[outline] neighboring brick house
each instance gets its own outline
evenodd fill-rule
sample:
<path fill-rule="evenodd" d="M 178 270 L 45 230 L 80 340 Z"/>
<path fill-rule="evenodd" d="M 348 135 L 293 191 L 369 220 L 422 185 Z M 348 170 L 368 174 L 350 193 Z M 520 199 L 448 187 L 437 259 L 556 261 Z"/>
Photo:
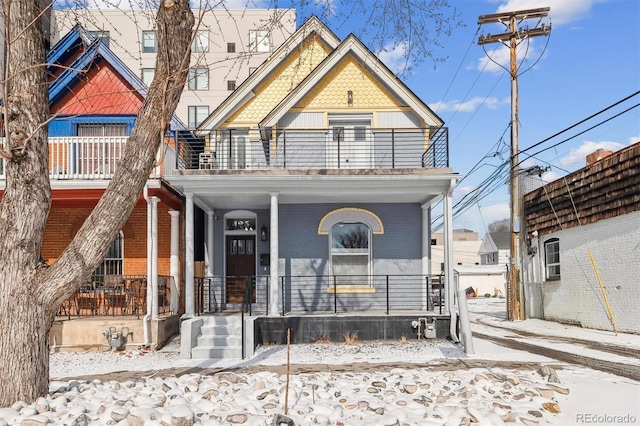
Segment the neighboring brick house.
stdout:
<path fill-rule="evenodd" d="M 52 202 L 45 230 L 41 256 L 48 262 L 54 262 L 69 243 L 97 203 L 113 175 L 146 94 L 146 86 L 99 40 L 94 38 L 80 26 L 75 26 L 48 52 L 49 94 L 51 118 L 49 125 L 49 162 Z M 179 251 L 171 243 L 181 244 L 180 221 L 183 204 L 181 195 L 160 178 L 175 162 L 174 146 L 186 127 L 175 117 L 169 126 L 167 136 L 158 156 L 158 166 L 153 170 L 136 206 L 109 250 L 106 258 L 76 295 L 64 303 L 51 334 L 53 348 L 79 345 L 88 346 L 108 343 L 102 333 L 111 326 L 107 317 L 130 315 L 129 320 L 117 319 L 118 332 L 124 324 L 132 334 L 128 336 L 128 343 L 135 346 L 159 343 L 177 332 L 178 316 L 180 309 L 180 294 Z M 77 320 L 86 316 L 107 318 L 102 326 Z M 152 318 L 143 334 L 143 325 L 139 319 L 147 314 Z M 0 197 L 6 183 L 0 161 Z"/>
<path fill-rule="evenodd" d="M 524 219 L 526 227 L 526 246 L 524 252 L 524 277 L 527 315 L 596 329 L 613 330 L 613 322 L 619 332 L 640 333 L 638 311 L 640 297 L 640 142 L 613 153 L 598 152 L 588 156 L 586 167 L 524 195 Z M 598 283 L 603 284 L 606 300 Z M 608 305 L 613 317 L 609 318 Z"/>

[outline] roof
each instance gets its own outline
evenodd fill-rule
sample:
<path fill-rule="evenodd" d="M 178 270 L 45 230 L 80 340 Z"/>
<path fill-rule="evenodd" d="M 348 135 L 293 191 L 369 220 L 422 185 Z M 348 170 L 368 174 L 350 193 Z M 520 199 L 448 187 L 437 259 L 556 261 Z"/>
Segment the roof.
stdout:
<path fill-rule="evenodd" d="M 351 34 L 341 42 L 317 17 L 311 17 L 244 82 L 201 124 L 196 132 L 197 135 L 203 135 L 219 127 L 231 116 L 250 101 L 256 94 L 255 90 L 277 70 L 278 65 L 294 55 L 298 54 L 298 50 L 311 35 L 317 36 L 329 50 L 329 54 L 304 77 L 300 83 L 287 92 L 275 107 L 259 121 L 259 127 L 273 127 L 294 106 L 317 87 L 320 82 L 329 77 L 331 72 L 336 66 L 347 58 L 354 58 L 372 78 L 380 84 L 389 95 L 398 100 L 399 104 L 410 108 L 425 122 L 426 126 L 440 127 L 445 123 L 436 114 L 379 60 L 355 35 Z"/>
<path fill-rule="evenodd" d="M 62 38 L 48 53 L 47 60 L 49 73 L 54 76 L 49 86 L 49 101 L 51 106 L 70 93 L 74 93 L 74 87 L 82 82 L 85 78 L 89 69 L 99 66 L 100 60 L 106 61 L 112 68 L 143 100 L 147 96 L 148 88 L 136 74 L 130 69 L 100 40 L 93 37 L 80 25 L 76 25 L 73 29 Z M 174 115 L 169 125 L 170 130 L 183 130 L 187 127 Z M 61 65 L 64 66 L 62 72 L 57 72 Z"/>
<path fill-rule="evenodd" d="M 503 250 L 510 249 L 511 245 L 511 236 L 510 231 L 495 231 L 493 232 L 488 232 L 482 242 L 482 244 L 478 253 L 480 255 L 498 252 L 499 250 Z"/>

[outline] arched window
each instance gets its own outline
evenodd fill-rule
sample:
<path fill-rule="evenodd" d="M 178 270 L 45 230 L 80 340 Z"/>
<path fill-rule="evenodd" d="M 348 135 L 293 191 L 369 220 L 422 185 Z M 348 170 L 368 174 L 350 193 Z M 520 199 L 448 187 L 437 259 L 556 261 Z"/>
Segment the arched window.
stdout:
<path fill-rule="evenodd" d="M 112 243 L 102 263 L 93 273 L 91 278 L 92 282 L 104 283 L 104 277 L 107 275 L 123 275 L 124 249 L 124 236 L 122 231 L 120 231 Z"/>
<path fill-rule="evenodd" d="M 336 276 L 336 282 L 341 285 L 368 285 L 370 282 L 370 229 L 366 224 L 358 222 L 340 222 L 332 226 L 331 233 L 331 242 L 330 251 L 332 275 Z"/>
<path fill-rule="evenodd" d="M 547 280 L 560 280 L 560 263 L 559 238 L 552 238 L 544 243 L 545 254 L 546 272 L 546 276 Z"/>
<path fill-rule="evenodd" d="M 384 228 L 382 222 L 378 216 L 370 211 L 359 208 L 340 208 L 327 213 L 321 220 L 318 227 L 318 235 L 328 235 L 329 241 L 330 273 L 335 276 L 335 283 L 350 287 L 371 285 L 372 265 L 372 235 L 384 234 Z"/>

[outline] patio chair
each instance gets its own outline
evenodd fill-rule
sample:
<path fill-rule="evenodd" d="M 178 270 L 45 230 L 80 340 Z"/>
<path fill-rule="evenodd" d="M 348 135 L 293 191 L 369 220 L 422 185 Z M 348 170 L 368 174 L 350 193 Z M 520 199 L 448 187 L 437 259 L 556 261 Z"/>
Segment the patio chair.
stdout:
<path fill-rule="evenodd" d="M 116 310 L 119 310 L 119 314 L 123 314 L 127 306 L 127 300 L 124 280 L 122 275 L 106 275 L 104 278 L 104 298 L 106 305 L 106 310 L 108 314 L 110 310 L 112 315 L 116 315 Z"/>

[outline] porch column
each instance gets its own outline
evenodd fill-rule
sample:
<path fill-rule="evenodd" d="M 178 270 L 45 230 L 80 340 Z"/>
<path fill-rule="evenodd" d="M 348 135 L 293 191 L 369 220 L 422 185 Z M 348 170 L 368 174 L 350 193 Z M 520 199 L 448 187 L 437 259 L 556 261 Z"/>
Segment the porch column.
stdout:
<path fill-rule="evenodd" d="M 422 310 L 428 310 L 428 293 L 426 277 L 431 275 L 431 232 L 430 228 L 431 224 L 431 213 L 430 204 L 423 204 L 421 207 L 421 224 L 422 236 L 421 249 L 422 260 L 421 265 L 422 285 L 421 284 L 422 292 Z"/>
<path fill-rule="evenodd" d="M 191 318 L 195 316 L 194 280 L 194 208 L 193 193 L 185 193 L 186 202 L 185 207 L 185 313 L 182 318 Z"/>
<path fill-rule="evenodd" d="M 172 278 L 170 290 L 171 297 L 170 308 L 172 314 L 177 314 L 179 307 L 179 295 L 180 289 L 179 282 L 179 226 L 180 212 L 178 211 L 172 210 L 168 212 L 171 217 L 170 238 L 170 274 Z"/>
<path fill-rule="evenodd" d="M 151 237 L 152 235 L 151 244 L 151 291 L 151 315 L 152 319 L 158 319 L 158 224 L 157 205 L 159 201 L 159 197 L 153 196 L 149 198 L 151 209 Z"/>
<path fill-rule="evenodd" d="M 279 220 L 278 205 L 278 199 L 279 193 L 275 192 L 270 194 L 271 198 L 270 205 L 270 268 L 269 313 L 270 316 L 275 316 L 280 314 L 280 291 L 279 268 L 279 235 L 278 224 Z"/>
<path fill-rule="evenodd" d="M 454 287 L 453 254 L 453 249 L 452 196 L 455 183 L 455 180 L 451 180 L 450 188 L 443 194 L 444 201 L 443 204 L 444 260 L 445 286 L 447 297 L 447 308 L 449 313 L 454 312 L 454 302 L 456 291 Z"/>
<path fill-rule="evenodd" d="M 207 221 L 206 256 L 206 265 L 205 276 L 208 278 L 212 278 L 214 274 L 214 269 L 213 265 L 214 257 L 214 211 L 206 212 L 207 216 Z"/>

